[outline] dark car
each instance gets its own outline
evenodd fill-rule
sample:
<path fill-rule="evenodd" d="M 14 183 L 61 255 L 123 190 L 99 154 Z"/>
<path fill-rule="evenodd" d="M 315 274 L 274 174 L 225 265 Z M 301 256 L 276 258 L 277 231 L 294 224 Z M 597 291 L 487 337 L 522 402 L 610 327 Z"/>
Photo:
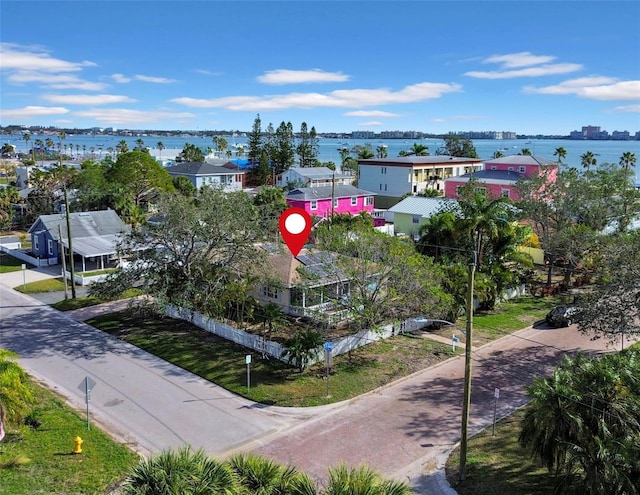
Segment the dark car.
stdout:
<path fill-rule="evenodd" d="M 555 328 L 566 327 L 572 324 L 572 317 L 574 317 L 578 311 L 578 307 L 573 306 L 560 305 L 562 306 L 557 306 L 553 309 L 546 315 L 545 319 L 548 325 Z"/>

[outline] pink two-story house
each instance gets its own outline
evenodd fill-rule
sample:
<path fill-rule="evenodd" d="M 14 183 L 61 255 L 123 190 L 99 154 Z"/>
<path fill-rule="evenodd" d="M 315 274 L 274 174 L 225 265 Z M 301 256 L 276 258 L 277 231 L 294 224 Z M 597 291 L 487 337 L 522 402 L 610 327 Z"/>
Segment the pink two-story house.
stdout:
<path fill-rule="evenodd" d="M 478 180 L 478 187 L 485 189 L 487 195 L 495 198 L 504 197 L 518 202 L 520 198 L 520 192 L 516 184 L 522 177 L 527 178 L 544 175 L 548 184 L 556 181 L 559 163 L 530 155 L 512 155 L 486 161 L 483 170 L 451 178 L 445 179 L 445 198 L 455 198 L 459 197 L 460 188 L 467 184 L 469 180 L 474 179 Z"/>
<path fill-rule="evenodd" d="M 350 185 L 337 185 L 333 186 L 325 186 L 294 189 L 287 194 L 286 201 L 289 206 L 302 208 L 312 216 L 324 217 L 328 217 L 339 214 L 349 214 L 356 215 L 362 212 L 372 213 L 374 208 L 374 193 L 360 189 Z"/>

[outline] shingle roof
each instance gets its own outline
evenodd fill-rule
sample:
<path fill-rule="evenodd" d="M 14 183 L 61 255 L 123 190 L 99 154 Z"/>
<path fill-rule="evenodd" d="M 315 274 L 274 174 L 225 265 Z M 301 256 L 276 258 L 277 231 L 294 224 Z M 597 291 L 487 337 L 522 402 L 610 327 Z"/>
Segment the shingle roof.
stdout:
<path fill-rule="evenodd" d="M 336 198 L 359 196 L 372 196 L 376 194 L 372 192 L 360 189 L 350 185 L 337 184 L 334 186 L 325 186 L 306 188 L 296 188 L 287 194 L 287 199 L 304 200 L 312 200 Z"/>
<path fill-rule="evenodd" d="M 457 202 L 456 200 L 447 198 L 432 198 L 412 196 L 404 199 L 389 209 L 390 212 L 405 214 L 418 215 L 428 218 L 438 213 L 446 206 Z"/>
<path fill-rule="evenodd" d="M 226 175 L 240 173 L 245 173 L 241 170 L 237 170 L 236 166 L 232 164 L 234 168 L 224 167 L 230 162 L 222 160 L 218 160 L 216 164 L 204 162 L 183 162 L 173 166 L 164 169 L 170 174 L 190 175 L 194 176 L 203 175 Z"/>
<path fill-rule="evenodd" d="M 104 236 L 118 234 L 129 230 L 114 210 L 103 210 L 99 211 L 79 212 L 70 213 L 69 217 L 73 239 L 84 237 Z M 59 232 L 58 225 L 60 225 L 64 234 L 63 237 L 66 237 L 66 217 L 62 214 L 55 214 L 53 215 L 41 215 L 31 227 L 28 232 L 31 233 L 39 222 L 48 230 L 55 241 L 59 240 Z"/>

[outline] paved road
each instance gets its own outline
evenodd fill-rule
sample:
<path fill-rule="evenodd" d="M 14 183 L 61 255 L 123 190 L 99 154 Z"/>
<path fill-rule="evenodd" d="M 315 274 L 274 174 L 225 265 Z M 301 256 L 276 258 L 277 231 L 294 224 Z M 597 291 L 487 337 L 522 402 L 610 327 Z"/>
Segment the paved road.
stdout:
<path fill-rule="evenodd" d="M 86 375 L 98 383 L 92 394 L 92 413 L 103 426 L 144 454 L 187 443 L 216 455 L 223 455 L 236 450 L 253 451 L 299 467 L 321 482 L 326 478 L 328 468 L 343 461 L 352 467 L 364 463 L 388 476 L 410 481 L 418 493 L 451 493 L 442 479 L 441 467 L 448 453 L 459 440 L 463 376 L 463 358 L 458 357 L 359 398 L 328 407 L 301 409 L 286 409 L 255 405 L 180 369 L 58 312 L 29 297 L 0 285 L 0 345 L 21 354 L 21 362 L 29 372 L 65 396 L 79 409 L 84 408 L 84 397 L 77 387 Z M 527 329 L 473 351 L 474 372 L 470 432 L 475 433 L 492 422 L 495 387 L 501 389 L 498 416 L 505 415 L 526 402 L 524 387 L 536 376 L 547 374 L 563 355 L 582 349 L 599 352 L 606 349 L 603 340 L 592 341 L 571 327 L 563 329 Z"/>
<path fill-rule="evenodd" d="M 238 397 L 202 379 L 55 310 L 29 297 L 0 285 L 0 346 L 13 350 L 21 356 L 20 363 L 34 376 L 67 398 L 70 403 L 81 410 L 85 408 L 84 395 L 78 388 L 85 376 L 91 377 L 97 384 L 91 395 L 91 410 L 96 420 L 115 435 L 143 454 L 155 452 L 165 448 L 188 444 L 218 455 L 240 448 L 247 443 L 289 428 L 309 416 L 311 412 L 302 410 L 280 411 L 276 408 L 262 407 Z"/>

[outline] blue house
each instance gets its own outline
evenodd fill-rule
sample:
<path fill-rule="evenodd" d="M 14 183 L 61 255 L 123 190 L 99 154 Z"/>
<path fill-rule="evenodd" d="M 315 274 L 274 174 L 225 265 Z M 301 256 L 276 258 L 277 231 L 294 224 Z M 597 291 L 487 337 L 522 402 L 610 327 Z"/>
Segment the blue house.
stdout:
<path fill-rule="evenodd" d="M 105 256 L 107 260 L 116 253 L 116 248 L 123 235 L 129 231 L 129 227 L 125 225 L 114 210 L 103 210 L 101 211 L 79 212 L 69 213 L 73 254 L 81 257 L 84 271 L 87 259 L 96 263 L 96 268 L 104 268 Z M 64 245 L 65 251 L 69 248 L 66 217 L 64 214 L 40 215 L 27 232 L 31 235 L 32 253 L 34 257 L 50 259 L 50 264 L 60 263 L 61 259 L 60 250 L 60 241 Z"/>

